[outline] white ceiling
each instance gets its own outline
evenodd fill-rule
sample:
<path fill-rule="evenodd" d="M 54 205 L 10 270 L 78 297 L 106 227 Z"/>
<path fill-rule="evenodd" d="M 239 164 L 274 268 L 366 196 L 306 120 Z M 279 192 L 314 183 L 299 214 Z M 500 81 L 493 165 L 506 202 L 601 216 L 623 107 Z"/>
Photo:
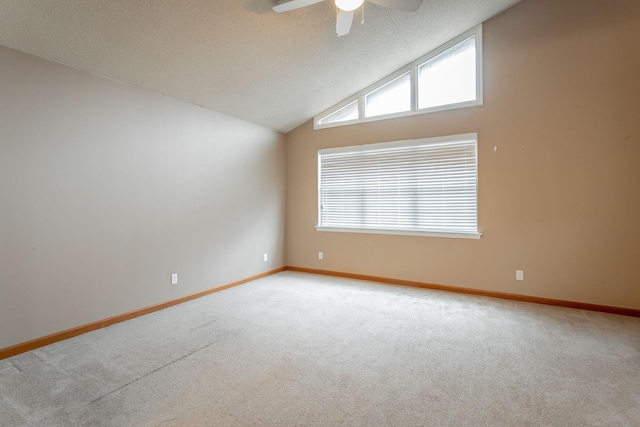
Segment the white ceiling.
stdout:
<path fill-rule="evenodd" d="M 281 0 L 0 0 L 0 44 L 85 71 L 130 84 L 285 132 L 291 130 L 350 95 L 364 88 L 450 39 L 521 0 L 425 0 L 416 13 L 396 11 L 365 3 L 365 22 L 361 25 L 357 16 L 350 34 L 339 38 L 335 36 L 335 7 L 330 0 L 292 12 L 277 14 L 270 9 Z"/>

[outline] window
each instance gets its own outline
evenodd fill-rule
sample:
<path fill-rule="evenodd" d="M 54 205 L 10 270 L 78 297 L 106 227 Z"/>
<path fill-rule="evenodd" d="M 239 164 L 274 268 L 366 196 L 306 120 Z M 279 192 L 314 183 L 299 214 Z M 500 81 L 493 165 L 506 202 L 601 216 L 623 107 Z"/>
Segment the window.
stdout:
<path fill-rule="evenodd" d="M 465 134 L 452 136 L 319 150 L 319 219 L 317 229 L 321 231 L 339 231 L 429 235 L 453 237 L 480 238 L 477 226 L 477 134 Z"/>
<path fill-rule="evenodd" d="M 478 26 L 442 46 L 360 92 L 352 96 L 314 118 L 314 128 L 317 129 L 432 112 L 448 109 L 479 105 L 483 104 L 482 77 L 482 27 Z"/>
<path fill-rule="evenodd" d="M 365 117 L 371 117 L 400 112 L 409 111 L 411 108 L 411 95 L 410 74 L 406 73 L 384 85 L 365 95 Z"/>
<path fill-rule="evenodd" d="M 319 120 L 319 124 L 335 123 L 347 121 L 354 120 L 358 118 L 358 104 L 356 100 L 323 118 Z"/>
<path fill-rule="evenodd" d="M 476 100 L 476 68 L 475 64 L 476 58 L 476 46 L 474 38 L 472 37 L 430 59 L 418 67 L 418 109 L 448 105 Z"/>

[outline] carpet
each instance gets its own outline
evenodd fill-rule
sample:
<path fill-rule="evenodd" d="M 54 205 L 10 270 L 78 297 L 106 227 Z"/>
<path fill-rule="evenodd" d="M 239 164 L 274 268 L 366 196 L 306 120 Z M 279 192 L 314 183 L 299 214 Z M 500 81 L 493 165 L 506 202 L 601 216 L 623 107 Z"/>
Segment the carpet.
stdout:
<path fill-rule="evenodd" d="M 640 426 L 640 319 L 624 316 L 310 274 L 287 271 L 0 361 L 0 426 L 494 426 Z"/>

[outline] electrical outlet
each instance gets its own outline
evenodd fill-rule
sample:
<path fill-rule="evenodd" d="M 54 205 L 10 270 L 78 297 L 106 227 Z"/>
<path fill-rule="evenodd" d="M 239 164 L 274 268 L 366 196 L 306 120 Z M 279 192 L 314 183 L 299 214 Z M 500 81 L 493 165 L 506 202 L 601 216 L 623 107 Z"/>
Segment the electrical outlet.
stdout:
<path fill-rule="evenodd" d="M 323 260 L 323 252 L 318 252 L 318 258 L 319 260 Z"/>
<path fill-rule="evenodd" d="M 521 281 L 525 280 L 524 279 L 524 271 L 522 270 L 516 270 L 516 280 Z"/>
<path fill-rule="evenodd" d="M 172 285 L 176 285 L 178 282 L 178 274 L 176 273 L 172 274 L 171 275 L 171 283 Z"/>
<path fill-rule="evenodd" d="M 264 257 L 263 257 L 265 262 L 268 261 L 268 254 L 266 253 L 264 253 Z"/>

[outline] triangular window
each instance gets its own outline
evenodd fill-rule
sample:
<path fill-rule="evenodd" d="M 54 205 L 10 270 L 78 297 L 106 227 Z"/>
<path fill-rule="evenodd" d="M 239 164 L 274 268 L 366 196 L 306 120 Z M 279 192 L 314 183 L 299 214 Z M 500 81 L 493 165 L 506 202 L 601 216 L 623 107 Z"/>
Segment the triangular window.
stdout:
<path fill-rule="evenodd" d="M 353 101 L 353 102 L 331 113 L 318 121 L 320 125 L 331 123 L 335 123 L 349 121 L 358 119 L 358 101 Z"/>

